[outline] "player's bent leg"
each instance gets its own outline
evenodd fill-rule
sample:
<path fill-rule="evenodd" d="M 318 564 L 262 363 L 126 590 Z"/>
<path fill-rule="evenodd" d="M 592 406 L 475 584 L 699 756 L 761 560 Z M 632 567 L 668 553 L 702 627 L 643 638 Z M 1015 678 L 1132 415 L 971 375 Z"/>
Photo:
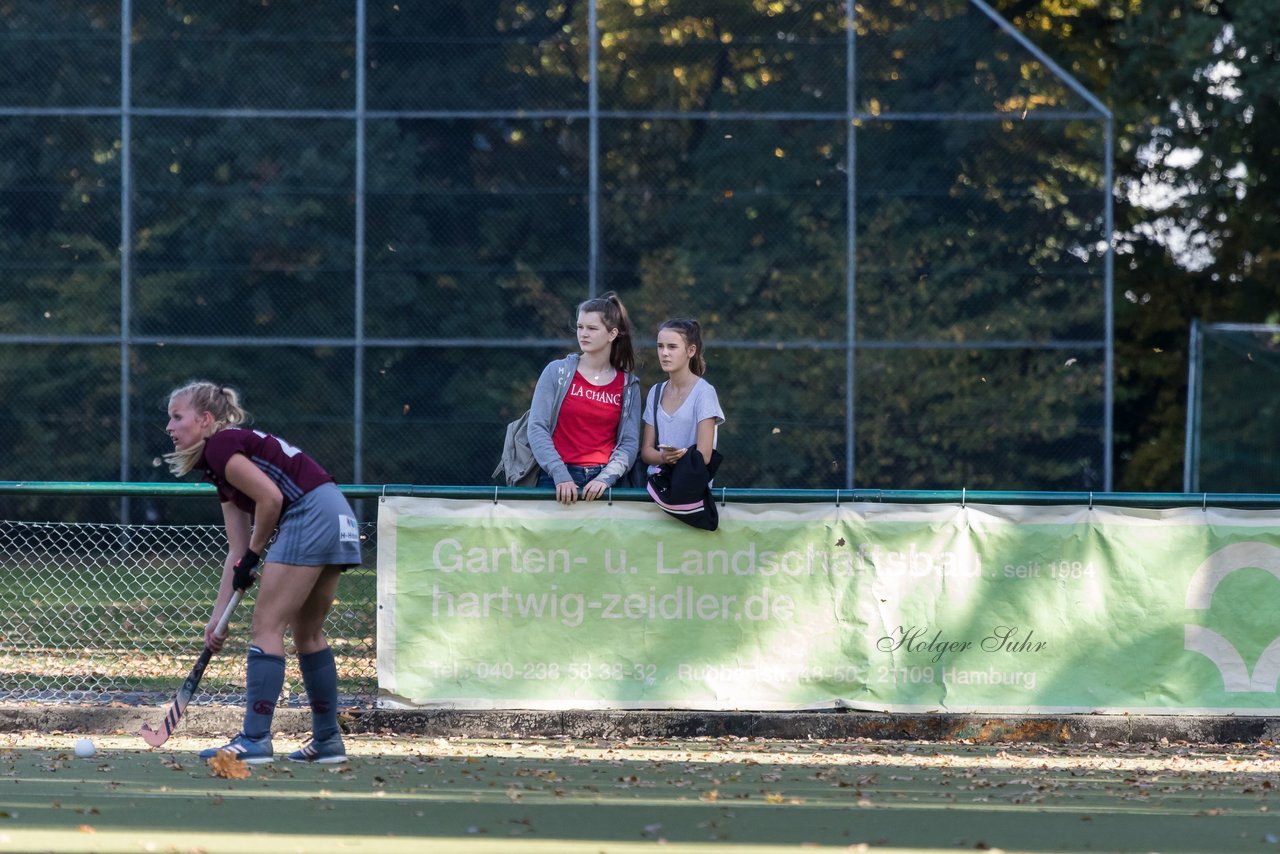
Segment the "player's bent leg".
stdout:
<path fill-rule="evenodd" d="M 325 620 L 336 596 L 341 570 L 334 566 L 326 566 L 321 568 L 310 590 L 289 623 L 294 643 L 300 655 L 319 651 L 328 647 L 323 631 Z"/>
<path fill-rule="evenodd" d="M 269 756 L 270 748 L 270 738 L 275 708 L 283 687 L 285 672 L 285 658 L 280 655 L 270 655 L 254 645 L 248 649 L 246 667 L 246 702 L 241 735 L 257 744 L 265 743 Z"/>
<path fill-rule="evenodd" d="M 267 561 L 262 570 L 254 607 L 252 634 L 254 644 L 268 654 L 284 656 L 283 640 L 285 629 L 295 622 L 326 568 L 319 566 L 294 566 Z"/>
<path fill-rule="evenodd" d="M 340 572 L 337 567 L 326 567 L 291 626 L 298 653 L 299 664 L 312 713 L 312 739 L 302 748 L 289 755 L 290 761 L 332 764 L 346 761 L 346 754 L 337 719 L 338 694 L 336 665 L 333 654 L 323 635 L 323 623 L 335 596 Z"/>
<path fill-rule="evenodd" d="M 283 643 L 284 630 L 306 600 L 322 571 L 323 567 L 295 567 L 269 562 L 263 568 L 253 617 L 253 642 L 248 653 L 246 667 L 246 701 L 242 731 L 225 746 L 200 752 L 201 758 L 206 759 L 220 752 L 226 752 L 249 764 L 258 764 L 273 761 L 271 731 L 275 708 L 283 686 L 285 670 Z"/>

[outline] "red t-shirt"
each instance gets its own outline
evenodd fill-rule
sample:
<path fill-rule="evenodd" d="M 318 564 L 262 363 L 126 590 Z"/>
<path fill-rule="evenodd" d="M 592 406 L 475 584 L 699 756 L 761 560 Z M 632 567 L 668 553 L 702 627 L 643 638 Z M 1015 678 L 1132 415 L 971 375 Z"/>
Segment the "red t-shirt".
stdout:
<path fill-rule="evenodd" d="M 618 370 L 611 382 L 601 386 L 591 384 L 575 371 L 568 393 L 561 405 L 556 425 L 552 437 L 554 445 L 563 463 L 582 466 L 607 464 L 617 443 L 617 433 L 621 417 L 624 386 L 624 373 Z"/>

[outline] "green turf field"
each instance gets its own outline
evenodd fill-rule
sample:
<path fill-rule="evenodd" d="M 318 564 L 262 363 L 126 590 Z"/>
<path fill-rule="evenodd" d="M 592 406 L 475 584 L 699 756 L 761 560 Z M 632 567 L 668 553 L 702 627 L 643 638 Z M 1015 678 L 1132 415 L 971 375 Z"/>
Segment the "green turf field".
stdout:
<path fill-rule="evenodd" d="M 149 751 L 133 736 L 98 737 L 100 753 L 90 760 L 73 757 L 71 736 L 0 735 L 0 851 L 284 852 L 295 851 L 624 852 L 633 850 L 762 852 L 817 849 L 876 851 L 1276 851 L 1280 846 L 1280 815 L 1273 815 L 1273 760 L 1269 748 L 1011 747 L 910 743 L 787 743 L 729 739 L 683 742 L 474 741 L 363 735 L 347 738 L 352 761 L 346 766 L 312 767 L 278 761 L 241 780 L 219 779 L 193 755 L 208 739 L 175 738 L 161 750 Z M 294 741 L 277 740 L 277 753 L 296 747 Z"/>

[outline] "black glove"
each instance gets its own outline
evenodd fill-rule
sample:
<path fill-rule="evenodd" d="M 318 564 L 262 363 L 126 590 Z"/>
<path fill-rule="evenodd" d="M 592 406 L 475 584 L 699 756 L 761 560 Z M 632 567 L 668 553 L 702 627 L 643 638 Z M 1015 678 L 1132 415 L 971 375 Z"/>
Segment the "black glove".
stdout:
<path fill-rule="evenodd" d="M 234 566 L 233 589 L 243 591 L 247 591 L 257 579 L 258 575 L 254 570 L 260 562 L 260 555 L 251 550 L 247 550 Z"/>

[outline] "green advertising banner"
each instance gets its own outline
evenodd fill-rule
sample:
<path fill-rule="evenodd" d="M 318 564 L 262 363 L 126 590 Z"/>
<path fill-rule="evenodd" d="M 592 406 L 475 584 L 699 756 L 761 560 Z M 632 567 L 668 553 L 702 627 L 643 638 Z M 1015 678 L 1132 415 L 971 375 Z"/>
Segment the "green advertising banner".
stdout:
<path fill-rule="evenodd" d="M 384 497 L 378 517 L 378 668 L 382 704 L 454 708 L 635 708 L 776 710 L 843 707 L 863 710 L 1016 713 L 1116 712 L 1274 715 L 1280 712 L 1280 519 L 1274 512 L 1206 509 L 1149 510 L 1121 508 L 859 504 L 728 505 L 714 534 L 687 528 L 645 502 L 558 504 Z"/>

